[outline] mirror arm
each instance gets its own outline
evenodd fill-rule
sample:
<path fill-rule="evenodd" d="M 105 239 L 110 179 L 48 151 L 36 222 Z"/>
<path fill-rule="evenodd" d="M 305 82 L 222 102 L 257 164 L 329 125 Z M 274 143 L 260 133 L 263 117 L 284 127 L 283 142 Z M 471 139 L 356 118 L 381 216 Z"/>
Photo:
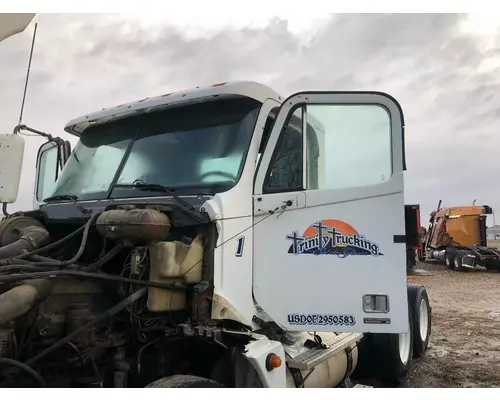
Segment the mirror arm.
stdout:
<path fill-rule="evenodd" d="M 18 134 L 23 130 L 25 130 L 36 134 L 46 138 L 50 141 L 54 141 L 54 139 L 51 135 L 37 130 L 29 127 L 25 125 L 18 125 L 14 128 L 13 132 L 14 134 Z"/>
<path fill-rule="evenodd" d="M 55 138 L 51 135 L 27 126 L 23 124 L 16 126 L 13 131 L 14 134 L 18 134 L 23 130 L 31 132 L 43 137 L 44 137 L 49 141 L 53 142 L 57 145 L 58 149 L 57 159 L 58 167 L 62 168 L 64 166 L 65 162 L 69 156 L 66 150 L 66 142 L 62 139 L 58 137 Z M 55 175 L 56 173 L 55 177 L 57 181 L 59 171 L 57 167 Z"/>

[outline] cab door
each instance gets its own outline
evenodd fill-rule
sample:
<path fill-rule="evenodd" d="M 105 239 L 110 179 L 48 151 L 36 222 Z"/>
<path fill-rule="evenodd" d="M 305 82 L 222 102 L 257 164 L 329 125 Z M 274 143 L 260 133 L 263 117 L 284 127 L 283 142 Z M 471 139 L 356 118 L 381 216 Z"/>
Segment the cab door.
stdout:
<path fill-rule="evenodd" d="M 285 329 L 298 331 L 368 332 L 403 333 L 409 330 L 406 269 L 405 224 L 403 188 L 404 150 L 402 110 L 396 100 L 386 94 L 371 92 L 311 92 L 294 94 L 283 102 L 259 164 L 254 185 L 254 209 L 253 288 L 255 300 L 271 318 Z"/>

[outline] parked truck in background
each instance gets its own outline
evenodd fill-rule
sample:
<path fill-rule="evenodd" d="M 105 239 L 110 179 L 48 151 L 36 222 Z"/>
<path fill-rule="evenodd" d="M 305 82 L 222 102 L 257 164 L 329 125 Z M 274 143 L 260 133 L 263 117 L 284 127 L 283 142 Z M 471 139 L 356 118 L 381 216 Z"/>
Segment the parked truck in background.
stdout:
<path fill-rule="evenodd" d="M 428 230 L 424 239 L 425 259 L 443 262 L 450 268 L 459 271 L 463 271 L 475 269 L 500 270 L 500 250 L 487 247 L 486 224 L 487 215 L 492 215 L 492 208 L 486 205 L 480 206 L 465 206 L 441 208 L 441 200 L 436 210 L 431 213 Z"/>

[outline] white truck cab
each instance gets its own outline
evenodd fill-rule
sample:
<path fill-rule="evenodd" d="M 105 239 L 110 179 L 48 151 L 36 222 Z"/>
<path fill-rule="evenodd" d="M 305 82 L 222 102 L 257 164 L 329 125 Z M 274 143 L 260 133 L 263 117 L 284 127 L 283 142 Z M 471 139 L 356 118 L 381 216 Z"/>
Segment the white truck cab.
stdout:
<path fill-rule="evenodd" d="M 404 370 L 411 359 L 414 325 L 406 277 L 405 219 L 403 172 L 405 168 L 403 112 L 397 101 L 387 94 L 376 92 L 300 92 L 284 98 L 266 86 L 253 82 L 230 82 L 144 99 L 84 115 L 67 123 L 65 131 L 80 138 L 70 156 L 60 143 L 48 142 L 38 152 L 34 206 L 61 217 L 75 204 L 82 209 L 101 212 L 113 204 L 157 202 L 177 196 L 216 223 L 218 237 L 213 253 L 213 295 L 210 318 L 215 321 L 233 320 L 249 328 L 254 338 L 243 354 L 256 371 L 264 387 L 298 386 L 293 370 L 308 371 L 340 362 L 344 366 L 324 380 L 313 373 L 309 379 L 309 386 L 335 386 L 353 371 L 358 356 L 355 344 L 366 334 L 393 335 L 403 349 L 400 362 Z M 278 340 L 262 333 L 263 326 L 270 322 L 289 334 L 289 340 Z M 270 353 L 286 361 L 288 368 L 269 368 Z M 319 348 L 307 347 L 312 336 L 322 344 Z"/>
<path fill-rule="evenodd" d="M 80 139 L 55 184 L 58 147 L 50 142 L 39 152 L 34 206 L 50 196 L 72 195 L 82 202 L 128 197 L 127 189 L 110 191 L 111 184 L 132 184 L 135 180 L 167 186 L 191 196 L 189 186 L 214 188 L 214 197 L 202 205 L 214 220 L 219 219 L 219 244 L 248 227 L 239 237 L 216 250 L 215 286 L 221 298 L 220 309 L 213 310 L 216 318 L 231 316 L 251 326 L 256 303 L 285 329 L 305 331 L 376 332 L 401 333 L 408 330 L 408 305 L 406 299 L 406 255 L 404 242 L 397 238 L 404 236 L 403 161 L 403 116 L 398 103 L 389 96 L 379 93 L 310 92 L 296 94 L 285 99 L 264 85 L 252 82 L 234 82 L 154 97 L 88 114 L 67 123 L 64 130 Z M 151 134 L 146 126 L 130 129 L 126 128 L 128 118 L 153 118 L 154 113 L 167 120 L 175 114 L 173 126 Z"/>

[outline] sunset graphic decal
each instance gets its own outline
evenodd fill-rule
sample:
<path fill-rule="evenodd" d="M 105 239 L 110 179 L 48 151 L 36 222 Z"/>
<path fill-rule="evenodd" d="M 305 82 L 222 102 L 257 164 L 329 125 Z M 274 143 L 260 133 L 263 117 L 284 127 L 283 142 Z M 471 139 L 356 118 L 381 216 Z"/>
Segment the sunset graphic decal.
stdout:
<path fill-rule="evenodd" d="M 287 253 L 297 255 L 305 254 L 322 255 L 335 255 L 342 258 L 349 256 L 383 256 L 377 244 L 371 241 L 366 238 L 350 225 L 343 221 L 339 220 L 328 219 L 318 221 L 307 228 L 302 235 L 295 231 L 287 235 L 286 239 L 293 241 Z"/>

